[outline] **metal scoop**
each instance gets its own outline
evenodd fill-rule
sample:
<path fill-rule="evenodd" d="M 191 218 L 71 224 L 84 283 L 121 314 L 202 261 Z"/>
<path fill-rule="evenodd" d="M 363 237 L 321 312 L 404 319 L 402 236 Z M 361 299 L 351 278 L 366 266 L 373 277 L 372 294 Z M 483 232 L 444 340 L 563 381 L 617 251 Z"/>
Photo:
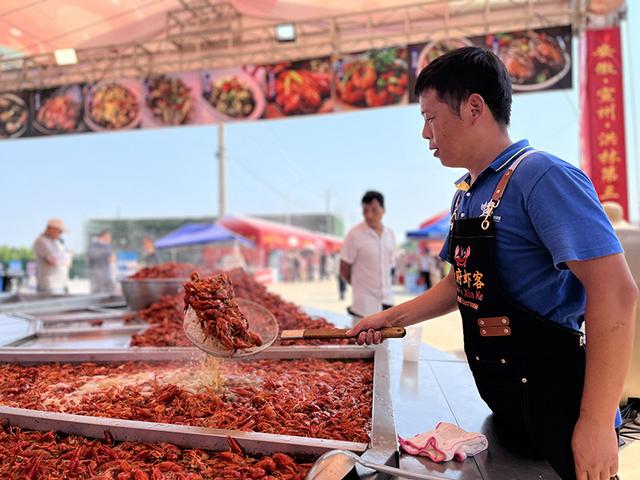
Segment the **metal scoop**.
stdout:
<path fill-rule="evenodd" d="M 214 356 L 221 357 L 243 357 L 253 355 L 271 346 L 277 340 L 344 339 L 353 338 L 346 335 L 347 329 L 324 328 L 320 329 L 285 330 L 280 333 L 277 321 L 273 315 L 265 308 L 251 301 L 240 298 L 236 298 L 239 308 L 247 319 L 249 330 L 260 335 L 263 341 L 261 346 L 235 350 L 226 348 L 216 339 L 209 337 L 207 338 L 195 311 L 190 306 L 186 311 L 183 321 L 183 327 L 186 335 L 195 346 Z M 381 338 L 402 338 L 407 333 L 403 327 L 389 327 L 380 329 Z"/>
<path fill-rule="evenodd" d="M 449 477 L 432 474 L 424 474 L 411 472 L 394 467 L 369 462 L 364 460 L 359 456 L 352 452 L 344 450 L 332 450 L 325 453 L 318 458 L 306 476 L 306 480 L 341 480 L 348 474 L 357 463 L 365 467 L 394 476 L 411 479 L 438 480 L 453 480 Z"/>

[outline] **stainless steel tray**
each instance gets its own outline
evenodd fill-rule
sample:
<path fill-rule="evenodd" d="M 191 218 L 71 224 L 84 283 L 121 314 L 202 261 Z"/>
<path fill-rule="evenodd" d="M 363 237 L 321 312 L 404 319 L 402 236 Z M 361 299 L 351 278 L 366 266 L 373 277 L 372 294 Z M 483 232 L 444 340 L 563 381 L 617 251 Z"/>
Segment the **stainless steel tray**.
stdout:
<path fill-rule="evenodd" d="M 168 441 L 184 447 L 215 449 L 227 449 L 226 437 L 232 437 L 250 454 L 267 454 L 282 452 L 292 454 L 317 456 L 331 449 L 346 449 L 361 454 L 369 460 L 397 465 L 397 446 L 391 397 L 391 389 L 389 375 L 389 349 L 384 345 L 375 347 L 345 346 L 318 346 L 272 347 L 256 355 L 251 359 L 285 359 L 308 358 L 343 359 L 371 359 L 374 365 L 372 429 L 369 444 L 292 436 L 205 428 L 83 416 L 7 407 L 0 407 L 0 421 L 7 420 L 13 425 L 36 430 L 53 430 L 103 439 L 105 430 L 109 430 L 115 440 L 150 441 Z M 203 355 L 193 348 L 141 348 L 114 350 L 69 349 L 56 351 L 12 348 L 0 348 L 0 362 L 8 363 L 33 364 L 55 362 L 102 362 L 187 360 Z"/>
<path fill-rule="evenodd" d="M 142 279 L 138 280 L 128 279 L 121 280 L 122 291 L 128 305 L 135 310 L 139 310 L 147 307 L 158 300 L 165 295 L 172 295 L 182 291 L 184 283 L 189 279 Z"/>
<path fill-rule="evenodd" d="M 66 295 L 56 296 L 49 298 L 38 295 L 32 295 L 18 298 L 16 295 L 15 301 L 0 304 L 0 313 L 7 313 L 26 312 L 30 313 L 45 312 L 58 312 L 94 306 L 117 305 L 122 305 L 122 297 L 114 296 L 110 294 L 91 294 L 87 295 Z"/>
<path fill-rule="evenodd" d="M 59 312 L 40 313 L 30 314 L 35 318 L 42 321 L 45 324 L 56 324 L 82 322 L 113 321 L 122 320 L 128 312 L 124 310 L 117 310 L 94 307 L 87 307 L 81 309 Z"/>

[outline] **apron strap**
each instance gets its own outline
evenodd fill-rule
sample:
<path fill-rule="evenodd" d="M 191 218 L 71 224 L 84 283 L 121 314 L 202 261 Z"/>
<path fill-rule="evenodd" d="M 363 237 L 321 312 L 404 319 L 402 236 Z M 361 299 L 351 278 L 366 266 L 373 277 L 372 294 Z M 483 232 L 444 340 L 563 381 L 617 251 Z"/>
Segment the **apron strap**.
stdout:
<path fill-rule="evenodd" d="M 485 230 L 487 230 L 489 226 L 490 218 L 492 218 L 493 210 L 498 207 L 499 204 L 509 182 L 512 177 L 515 170 L 526 157 L 533 153 L 537 152 L 537 150 L 533 149 L 525 152 L 514 161 L 512 163 L 507 170 L 502 176 L 482 217 L 484 217 L 481 227 Z"/>
<path fill-rule="evenodd" d="M 497 204 L 501 199 L 503 195 L 507 185 L 511 178 L 515 170 L 526 157 L 538 150 L 529 150 L 521 155 L 521 156 L 514 161 L 503 175 L 498 184 L 492 196 L 492 201 Z"/>
<path fill-rule="evenodd" d="M 454 207 L 451 214 L 449 223 L 450 225 L 450 231 L 453 227 L 453 222 L 458 219 L 457 218 L 457 212 L 461 197 L 462 197 L 462 190 L 458 190 L 455 195 L 454 198 Z"/>

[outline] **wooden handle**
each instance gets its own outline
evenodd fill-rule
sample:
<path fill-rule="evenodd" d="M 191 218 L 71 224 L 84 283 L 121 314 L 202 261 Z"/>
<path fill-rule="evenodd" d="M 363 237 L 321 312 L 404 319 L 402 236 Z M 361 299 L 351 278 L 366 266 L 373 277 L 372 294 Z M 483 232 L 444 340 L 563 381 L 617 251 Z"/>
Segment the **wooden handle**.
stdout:
<path fill-rule="evenodd" d="M 307 339 L 341 339 L 354 338 L 345 334 L 350 329 L 342 329 L 322 328 L 320 329 L 309 329 L 302 331 L 302 338 Z M 406 334 L 406 330 L 402 327 L 386 327 L 378 330 L 381 334 L 381 338 L 403 338 Z"/>

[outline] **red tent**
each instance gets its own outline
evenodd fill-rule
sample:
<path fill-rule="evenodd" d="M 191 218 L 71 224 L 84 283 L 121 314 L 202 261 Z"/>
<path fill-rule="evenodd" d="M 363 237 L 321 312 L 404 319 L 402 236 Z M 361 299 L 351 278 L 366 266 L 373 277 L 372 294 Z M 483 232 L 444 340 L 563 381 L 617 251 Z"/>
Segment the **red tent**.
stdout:
<path fill-rule="evenodd" d="M 444 211 L 439 213 L 423 221 L 419 226 L 421 229 L 436 223 L 443 219 L 445 217 L 449 216 L 450 212 L 447 210 Z"/>
<path fill-rule="evenodd" d="M 336 236 L 331 235 L 265 220 L 242 216 L 226 216 L 218 220 L 219 224 L 230 230 L 239 234 L 253 242 L 259 251 L 260 262 L 263 267 L 269 251 L 275 250 L 296 251 L 307 249 L 315 251 L 324 251 L 328 253 L 338 252 L 342 244 L 342 239 Z"/>

